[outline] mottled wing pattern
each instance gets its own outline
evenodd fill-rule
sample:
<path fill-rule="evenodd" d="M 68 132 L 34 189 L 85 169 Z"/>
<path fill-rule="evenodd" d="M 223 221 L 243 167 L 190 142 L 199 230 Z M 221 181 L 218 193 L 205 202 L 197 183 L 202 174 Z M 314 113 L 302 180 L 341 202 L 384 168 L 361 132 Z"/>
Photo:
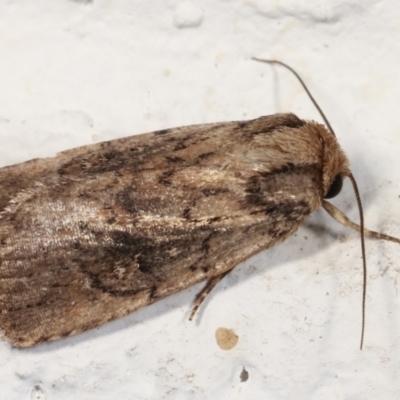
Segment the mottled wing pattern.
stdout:
<path fill-rule="evenodd" d="M 315 209 L 320 197 L 321 176 L 318 156 L 299 165 L 293 162 L 293 150 L 289 151 L 277 140 L 282 131 L 305 139 L 296 146 L 308 146 L 307 135 L 303 134 L 305 122 L 289 113 L 249 121 L 202 125 L 171 129 L 107 142 L 66 151 L 53 158 L 36 160 L 0 169 L 0 328 L 6 338 L 17 346 L 26 346 L 66 336 L 103 324 L 203 280 L 211 278 L 231 269 L 250 256 L 277 243 L 293 233 L 308 214 Z"/>

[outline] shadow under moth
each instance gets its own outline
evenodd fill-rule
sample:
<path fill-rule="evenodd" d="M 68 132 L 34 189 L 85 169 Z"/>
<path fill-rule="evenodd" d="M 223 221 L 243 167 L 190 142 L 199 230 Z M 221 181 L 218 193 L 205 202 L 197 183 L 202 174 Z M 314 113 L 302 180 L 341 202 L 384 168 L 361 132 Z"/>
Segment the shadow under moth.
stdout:
<path fill-rule="evenodd" d="M 208 281 L 197 297 L 190 320 L 206 296 L 218 282 L 236 266 L 253 255 L 277 244 L 295 232 L 310 213 L 322 206 L 334 219 L 371 237 L 400 242 L 395 238 L 364 229 L 360 198 L 348 161 L 325 117 L 300 78 L 290 67 L 277 61 L 257 60 L 282 65 L 295 74 L 320 112 L 328 128 L 315 122 L 302 120 L 293 114 L 277 114 L 246 121 L 217 123 L 180 127 L 96 144 L 65 151 L 52 158 L 38 159 L 0 169 L 0 329 L 2 336 L 15 346 L 24 347 L 61 338 L 99 326 L 202 281 Z M 344 177 L 349 177 L 353 183 L 360 210 L 361 226 L 350 221 L 341 211 L 325 200 L 338 194 Z M 361 234 L 364 266 L 363 319 L 362 341 L 364 329 L 366 274 L 364 242 Z"/>

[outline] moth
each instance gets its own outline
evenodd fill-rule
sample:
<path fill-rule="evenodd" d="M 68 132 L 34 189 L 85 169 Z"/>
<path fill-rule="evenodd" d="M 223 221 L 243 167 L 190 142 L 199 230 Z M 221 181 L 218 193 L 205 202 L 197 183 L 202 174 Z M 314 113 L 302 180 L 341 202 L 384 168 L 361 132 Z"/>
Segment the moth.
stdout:
<path fill-rule="evenodd" d="M 197 297 L 190 318 L 213 287 L 236 266 L 253 255 L 279 243 L 295 232 L 310 213 L 322 206 L 339 223 L 359 230 L 368 236 L 400 242 L 394 238 L 364 229 L 359 195 L 347 159 L 327 121 L 328 128 L 316 122 L 303 120 L 290 113 L 272 115 L 246 121 L 215 123 L 181 127 L 90 145 L 62 152 L 51 158 L 38 159 L 0 169 L 0 329 L 3 337 L 16 347 L 26 347 L 72 335 L 102 325 L 202 281 L 208 281 Z M 360 208 L 361 226 L 349 221 L 345 215 L 325 200 L 339 194 L 344 177 L 349 177 L 353 183 Z M 364 256 L 364 309 L 365 304 L 366 265 Z M 277 61 L 263 60 L 268 62 L 288 66 Z"/>

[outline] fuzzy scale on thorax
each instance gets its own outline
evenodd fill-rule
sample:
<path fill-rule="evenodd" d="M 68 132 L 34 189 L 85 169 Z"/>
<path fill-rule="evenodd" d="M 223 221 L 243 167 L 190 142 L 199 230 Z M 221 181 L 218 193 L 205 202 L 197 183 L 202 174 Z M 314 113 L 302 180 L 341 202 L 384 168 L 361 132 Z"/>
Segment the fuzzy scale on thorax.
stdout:
<path fill-rule="evenodd" d="M 302 121 L 292 114 L 280 114 L 249 121 L 199 125 L 165 130 L 88 146 L 63 152 L 53 158 L 42 159 L 0 169 L 0 329 L 16 345 L 27 345 L 64 336 L 102 324 L 196 283 L 227 271 L 254 254 L 277 243 L 295 232 L 306 217 L 319 206 L 335 176 L 347 167 L 347 161 L 336 141 L 324 127 L 315 123 Z M 51 326 L 51 335 L 46 334 L 45 326 Z M 52 320 L 58 320 L 56 328 Z"/>

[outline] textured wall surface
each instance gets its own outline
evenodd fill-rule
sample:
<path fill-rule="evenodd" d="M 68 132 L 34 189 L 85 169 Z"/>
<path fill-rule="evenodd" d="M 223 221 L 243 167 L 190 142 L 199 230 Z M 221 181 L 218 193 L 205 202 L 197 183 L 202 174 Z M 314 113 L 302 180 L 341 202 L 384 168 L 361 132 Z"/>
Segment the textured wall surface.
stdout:
<path fill-rule="evenodd" d="M 279 1 L 275 0 L 203 1 L 156 0 L 151 2 L 123 0 L 0 1 L 0 167 L 83 145 L 164 128 L 197 123 L 246 119 L 290 110 L 302 118 L 321 120 L 297 81 L 288 71 L 251 61 L 252 56 L 277 58 L 290 64 L 301 74 L 330 120 L 349 159 L 361 193 L 367 227 L 400 236 L 399 166 L 400 136 L 400 25 L 400 4 L 392 0 Z M 400 248 L 394 244 L 367 240 L 368 280 L 367 321 L 364 351 L 360 351 L 362 265 L 359 235 L 331 220 L 325 212 L 318 210 L 294 236 L 281 245 L 256 256 L 236 268 L 210 295 L 194 322 L 188 322 L 192 302 L 201 285 L 189 289 L 113 323 L 76 336 L 31 349 L 15 350 L 6 342 L 0 341 L 0 398 L 10 400 L 33 399 L 37 400 L 104 399 L 136 400 L 183 399 L 400 399 L 400 302 L 398 276 L 400 268 Z M 356 221 L 358 214 L 352 187 L 348 181 L 334 203 Z M 239 338 L 231 350 L 222 350 L 215 337 L 218 328 L 230 328 Z"/>

